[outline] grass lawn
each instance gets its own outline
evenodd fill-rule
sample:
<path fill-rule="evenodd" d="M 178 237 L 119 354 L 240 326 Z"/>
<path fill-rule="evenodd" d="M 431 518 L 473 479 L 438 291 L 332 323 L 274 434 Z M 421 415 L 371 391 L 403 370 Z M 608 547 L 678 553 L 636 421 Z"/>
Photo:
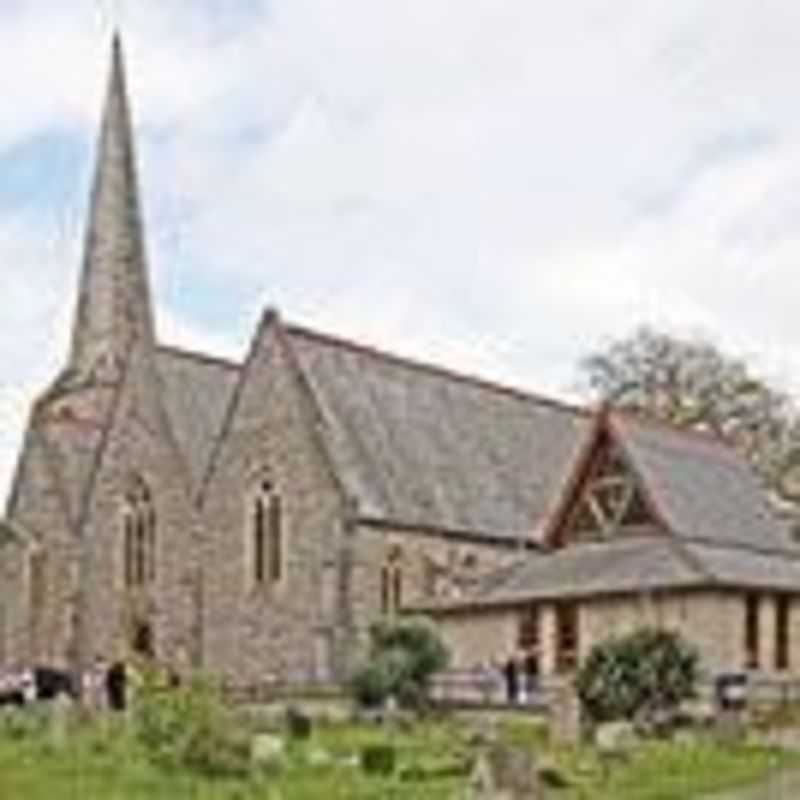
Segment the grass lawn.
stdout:
<path fill-rule="evenodd" d="M 120 724 L 108 723 L 82 730 L 57 746 L 42 732 L 20 736 L 0 735 L 0 799 L 7 800 L 246 800 L 401 800 L 455 800 L 462 797 L 466 780 L 458 777 L 419 778 L 420 773 L 440 773 L 470 758 L 469 726 L 453 722 L 421 724 L 410 731 L 393 733 L 349 724 L 319 728 L 309 742 L 291 745 L 285 768 L 279 773 L 232 780 L 205 780 L 184 772 L 167 772 L 152 765 L 144 752 Z M 552 797 L 575 800 L 686 800 L 704 793 L 755 782 L 777 768 L 800 767 L 800 758 L 773 750 L 744 745 L 724 747 L 707 739 L 691 744 L 654 742 L 641 745 L 629 762 L 606 769 L 591 749 L 547 749 L 541 725 L 519 722 L 501 727 L 502 738 L 533 749 L 561 768 L 574 781 L 571 788 L 552 793 Z M 360 751 L 361 746 L 389 740 L 397 747 L 400 774 L 390 778 L 367 776 L 356 766 L 346 763 L 313 766 L 314 754 L 322 750 L 343 762 Z"/>

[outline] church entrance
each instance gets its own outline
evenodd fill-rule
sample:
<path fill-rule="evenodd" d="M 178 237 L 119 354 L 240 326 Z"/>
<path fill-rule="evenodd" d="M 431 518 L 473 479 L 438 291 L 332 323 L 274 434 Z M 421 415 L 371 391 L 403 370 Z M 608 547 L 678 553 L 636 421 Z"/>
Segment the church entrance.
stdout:
<path fill-rule="evenodd" d="M 136 620 L 133 625 L 131 639 L 131 649 L 134 655 L 149 660 L 155 659 L 155 646 L 152 625 L 147 620 Z"/>

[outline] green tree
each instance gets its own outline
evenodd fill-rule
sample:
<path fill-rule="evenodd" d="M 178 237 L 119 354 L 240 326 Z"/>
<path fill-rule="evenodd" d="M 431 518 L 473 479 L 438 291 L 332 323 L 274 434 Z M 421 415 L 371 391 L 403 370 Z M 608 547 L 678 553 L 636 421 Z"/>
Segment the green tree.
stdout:
<path fill-rule="evenodd" d="M 383 704 L 389 696 L 395 697 L 402 707 L 419 708 L 427 703 L 430 680 L 435 673 L 445 668 L 449 661 L 449 654 L 435 629 L 428 622 L 413 620 L 396 622 L 380 622 L 373 625 L 370 631 L 370 649 L 368 661 L 353 675 L 352 686 L 356 699 L 364 706 L 375 706 Z"/>
<path fill-rule="evenodd" d="M 785 499 L 800 500 L 800 423 L 795 405 L 787 394 L 772 387 L 743 361 L 723 353 L 712 344 L 700 338 L 680 338 L 642 326 L 628 336 L 583 359 L 580 368 L 586 385 L 595 398 L 617 407 L 642 412 L 677 425 L 713 432 L 727 440 L 748 459 L 770 489 Z"/>
<path fill-rule="evenodd" d="M 642 628 L 626 636 L 609 639 L 598 644 L 592 649 L 576 676 L 576 687 L 586 716 L 594 722 L 628 719 L 676 708 L 681 702 L 694 696 L 699 675 L 699 658 L 696 650 L 676 633 L 652 628 Z"/>

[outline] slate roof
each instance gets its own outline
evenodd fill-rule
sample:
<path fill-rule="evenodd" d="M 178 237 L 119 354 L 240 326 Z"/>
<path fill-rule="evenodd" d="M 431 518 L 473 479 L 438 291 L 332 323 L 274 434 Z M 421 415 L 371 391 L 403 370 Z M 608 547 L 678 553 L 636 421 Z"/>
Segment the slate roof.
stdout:
<path fill-rule="evenodd" d="M 370 520 L 495 536 L 535 538 L 597 429 L 587 411 L 398 357 L 291 324 L 282 329 L 320 414 L 322 441 L 346 491 L 358 501 L 359 515 Z M 578 545 L 550 554 L 534 554 L 505 571 L 487 578 L 464 604 L 619 593 L 710 584 L 800 590 L 800 547 L 793 541 L 787 525 L 770 512 L 764 492 L 745 460 L 719 440 L 614 412 L 609 423 L 669 534 L 654 537 Z M 243 369 L 234 363 L 162 346 L 157 351 L 166 407 L 197 486 L 203 476 Z"/>
<path fill-rule="evenodd" d="M 239 378 L 240 368 L 234 363 L 169 347 L 162 346 L 157 349 L 157 363 L 164 391 L 164 402 L 179 446 L 183 451 L 194 487 L 198 486 L 209 459 Z"/>
<path fill-rule="evenodd" d="M 562 549 L 530 555 L 511 566 L 485 578 L 470 597 L 428 607 L 434 612 L 548 599 L 579 597 L 708 586 L 800 593 L 800 546 L 791 538 L 789 526 L 768 508 L 766 495 L 745 459 L 719 439 L 616 412 L 606 416 L 606 425 L 622 449 L 664 528 L 654 527 L 652 536 L 591 543 L 576 543 Z M 603 429 L 595 425 L 584 444 L 584 456 Z M 562 486 L 562 502 L 572 502 L 563 490 L 574 481 L 574 473 Z M 580 470 L 580 458 L 572 469 Z"/>
<path fill-rule="evenodd" d="M 612 414 L 611 424 L 620 435 L 623 448 L 635 467 L 660 515 L 673 533 L 687 539 L 700 539 L 723 544 L 752 546 L 778 550 L 795 549 L 788 526 L 769 508 L 765 491 L 745 459 L 723 442 L 709 435 L 681 431 L 669 426 L 642 420 L 627 414 Z"/>
<path fill-rule="evenodd" d="M 569 547 L 551 554 L 532 554 L 505 571 L 505 576 L 491 585 L 485 585 L 474 596 L 460 600 L 432 604 L 429 609 L 443 611 L 477 605 L 507 605 L 523 601 L 579 598 L 605 594 L 622 594 L 670 588 L 700 586 L 708 582 L 707 575 L 665 537 L 649 537 L 638 539 L 622 539 L 613 542 L 585 544 Z"/>
<path fill-rule="evenodd" d="M 800 593 L 800 553 L 789 554 L 760 552 L 739 547 L 726 547 L 694 544 L 687 545 L 687 552 L 700 562 L 718 585 L 735 586 L 772 591 L 791 591 Z"/>
<path fill-rule="evenodd" d="M 549 509 L 557 487 L 564 480 L 582 442 L 589 419 L 583 410 L 401 358 L 295 326 L 286 326 L 286 333 L 325 423 L 322 432 L 342 483 L 358 501 L 362 517 L 499 536 L 531 535 Z"/>
<path fill-rule="evenodd" d="M 418 363 L 294 325 L 286 325 L 283 331 L 323 420 L 320 432 L 344 489 L 357 501 L 359 516 L 368 520 L 433 528 L 494 537 L 534 536 L 582 443 L 590 418 L 584 410 L 425 364 Z M 167 347 L 158 348 L 158 361 L 167 409 L 177 439 L 192 470 L 195 487 L 204 474 L 243 368 L 233 363 Z"/>

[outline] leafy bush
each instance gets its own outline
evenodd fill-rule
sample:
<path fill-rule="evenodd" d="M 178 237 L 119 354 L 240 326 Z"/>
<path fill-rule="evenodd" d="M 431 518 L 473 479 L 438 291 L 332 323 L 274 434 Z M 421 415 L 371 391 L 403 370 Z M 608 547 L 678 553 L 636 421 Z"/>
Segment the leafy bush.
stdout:
<path fill-rule="evenodd" d="M 312 733 L 312 719 L 306 714 L 294 707 L 288 707 L 286 714 L 286 723 L 287 731 L 290 737 L 295 740 L 305 740 L 309 739 Z"/>
<path fill-rule="evenodd" d="M 407 708 L 418 708 L 426 703 L 430 680 L 434 673 L 445 668 L 449 660 L 449 653 L 432 626 L 422 621 L 382 622 L 373 625 L 370 632 L 371 642 L 369 661 L 355 673 L 351 684 L 356 698 L 363 706 L 372 707 L 381 705 L 391 696 L 395 697 L 400 705 Z"/>
<path fill-rule="evenodd" d="M 603 722 L 611 720 L 640 718 L 675 709 L 681 702 L 694 696 L 698 678 L 699 660 L 697 652 L 676 633 L 650 628 L 642 628 L 625 637 L 609 639 L 595 646 L 578 672 L 576 686 L 584 710 L 592 722 Z"/>
<path fill-rule="evenodd" d="M 161 766 L 172 769 L 183 768 L 209 776 L 233 775 L 243 773 L 248 765 L 248 739 L 239 734 L 234 718 L 225 706 L 220 694 L 212 684 L 205 679 L 197 678 L 180 687 L 165 689 L 154 673 L 146 673 L 133 706 L 134 733 L 152 760 Z"/>
<path fill-rule="evenodd" d="M 48 716 L 47 711 L 41 704 L 31 707 L 8 707 L 0 710 L 0 736 L 18 740 L 35 738 L 43 734 L 48 726 Z"/>
<path fill-rule="evenodd" d="M 391 744 L 372 744 L 364 746 L 361 752 L 361 764 L 365 773 L 373 775 L 389 775 L 394 772 L 396 764 L 396 750 Z"/>

